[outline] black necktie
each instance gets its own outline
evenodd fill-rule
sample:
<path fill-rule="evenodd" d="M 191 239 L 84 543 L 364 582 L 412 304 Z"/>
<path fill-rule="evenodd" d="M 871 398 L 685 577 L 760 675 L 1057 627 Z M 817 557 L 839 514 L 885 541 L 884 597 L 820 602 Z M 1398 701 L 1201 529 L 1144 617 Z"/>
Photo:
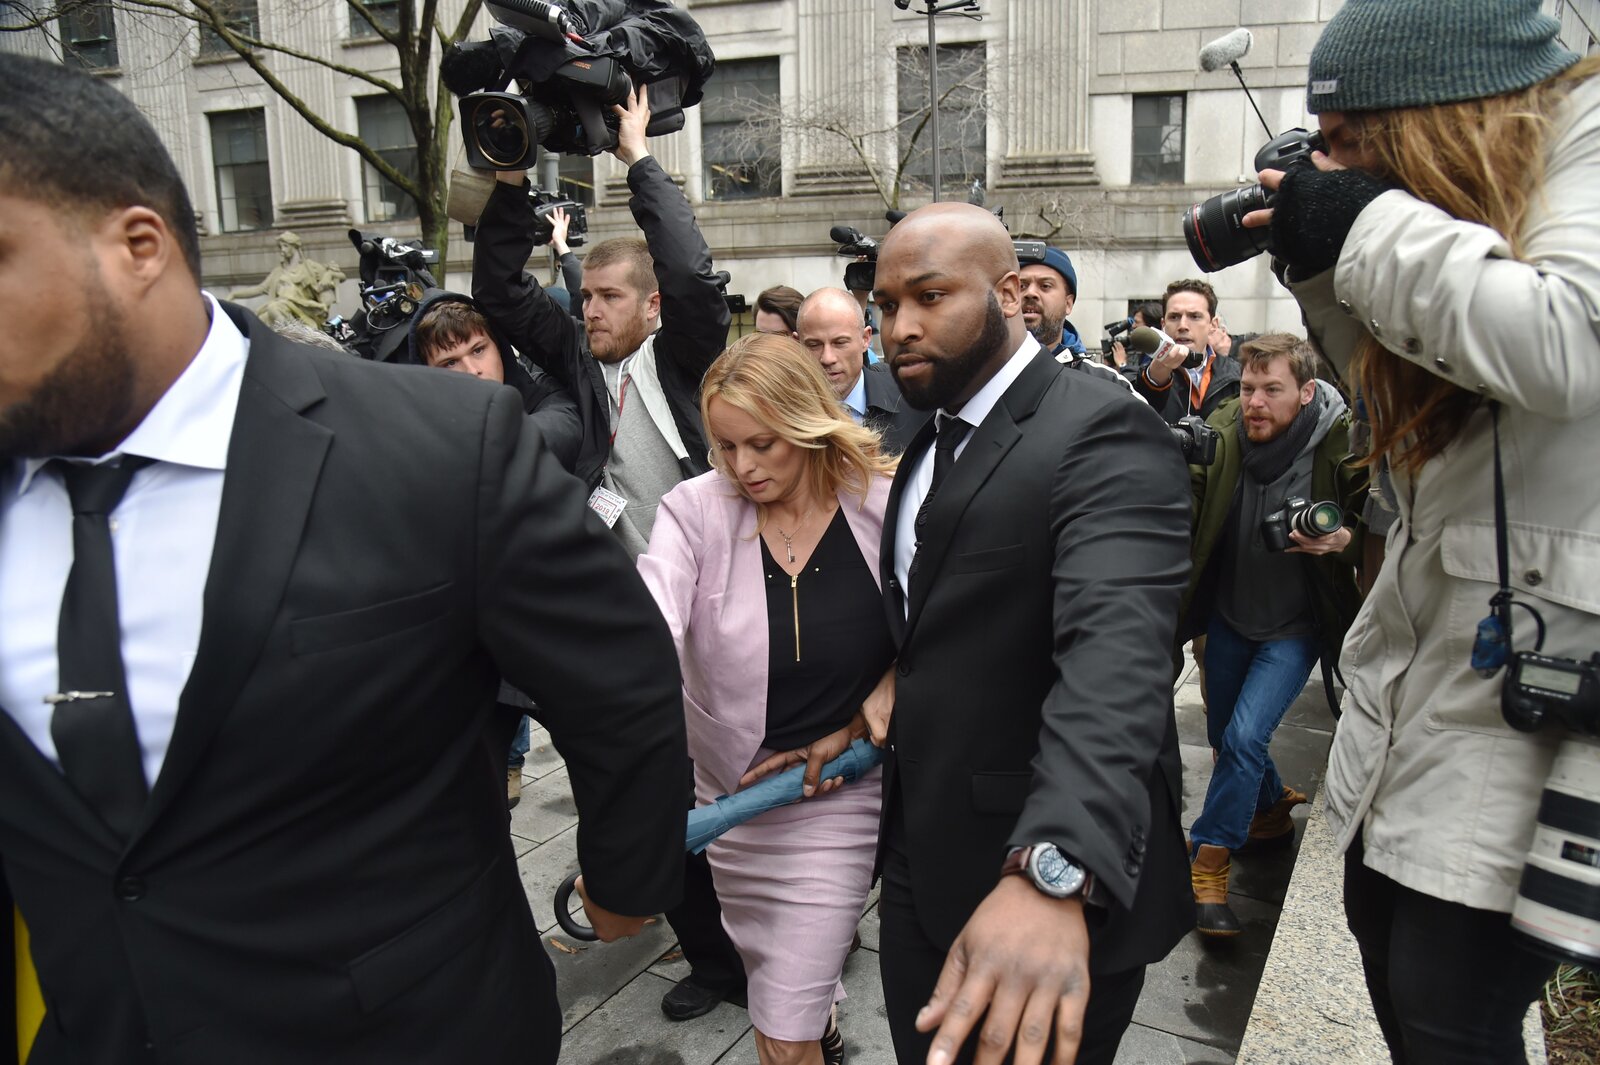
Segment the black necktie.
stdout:
<path fill-rule="evenodd" d="M 932 503 L 942 483 L 955 462 L 957 448 L 972 427 L 960 418 L 939 414 L 940 422 L 935 441 L 933 474 L 926 494 L 917 512 L 914 523 L 917 539 L 907 576 L 909 581 L 916 577 L 920 552 L 922 530 L 926 524 Z"/>
<path fill-rule="evenodd" d="M 137 470 L 150 463 L 149 459 L 128 456 L 118 464 L 89 465 L 55 461 L 72 498 L 74 559 L 63 596 L 58 632 L 59 691 L 55 696 L 50 730 L 65 777 L 122 839 L 130 836 L 148 794 L 141 752 L 129 699 L 121 651 L 115 566 L 109 520 Z"/>

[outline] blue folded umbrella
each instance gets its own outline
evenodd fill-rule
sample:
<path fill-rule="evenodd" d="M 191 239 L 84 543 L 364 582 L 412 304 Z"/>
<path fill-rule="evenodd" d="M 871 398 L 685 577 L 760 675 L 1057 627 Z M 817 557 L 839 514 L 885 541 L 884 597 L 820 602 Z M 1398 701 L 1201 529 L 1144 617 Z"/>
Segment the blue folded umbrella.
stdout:
<path fill-rule="evenodd" d="M 690 853 L 701 853 L 717 838 L 732 828 L 761 814 L 801 799 L 805 765 L 801 764 L 761 780 L 744 789 L 688 811 L 685 848 Z M 857 739 L 837 758 L 824 764 L 819 781 L 842 777 L 848 785 L 884 761 L 885 752 L 865 739 Z M 569 910 L 570 900 L 578 873 L 573 872 L 558 887 L 555 898 L 555 912 L 558 922 L 567 934 L 576 939 L 592 941 L 596 938 L 592 930 L 578 921 Z"/>
<path fill-rule="evenodd" d="M 700 854 L 718 837 L 733 827 L 766 812 L 801 799 L 804 772 L 806 767 L 802 764 L 761 780 L 734 794 L 722 796 L 710 803 L 690 810 L 687 815 L 686 851 Z M 825 781 L 839 776 L 850 784 L 884 760 L 884 751 L 865 739 L 857 739 L 839 756 L 823 766 L 819 780 Z"/>

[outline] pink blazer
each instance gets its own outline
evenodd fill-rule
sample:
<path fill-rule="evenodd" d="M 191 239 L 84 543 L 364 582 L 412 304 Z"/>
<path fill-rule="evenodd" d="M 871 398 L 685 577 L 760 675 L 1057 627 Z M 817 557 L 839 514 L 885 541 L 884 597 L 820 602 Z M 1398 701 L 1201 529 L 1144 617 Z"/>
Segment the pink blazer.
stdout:
<path fill-rule="evenodd" d="M 647 552 L 638 559 L 639 569 L 673 633 L 681 664 L 689 752 L 697 767 L 697 781 L 717 789 L 701 801 L 735 791 L 740 777 L 753 763 L 765 732 L 769 645 L 766 601 L 760 543 L 754 535 L 757 509 L 714 470 L 679 484 L 661 499 Z M 892 477 L 875 477 L 864 507 L 858 495 L 840 493 L 840 505 L 875 581 L 879 581 L 879 557 L 883 523 Z"/>

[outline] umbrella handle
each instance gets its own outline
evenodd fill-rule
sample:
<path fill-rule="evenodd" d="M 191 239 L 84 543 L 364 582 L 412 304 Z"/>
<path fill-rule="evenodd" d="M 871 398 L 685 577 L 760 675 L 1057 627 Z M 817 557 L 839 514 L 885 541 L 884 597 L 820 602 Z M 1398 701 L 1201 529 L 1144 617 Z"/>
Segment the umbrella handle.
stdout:
<path fill-rule="evenodd" d="M 596 942 L 599 938 L 593 929 L 577 920 L 569 910 L 570 898 L 575 890 L 577 878 L 581 875 L 581 871 L 575 871 L 567 876 L 557 888 L 554 897 L 554 911 L 557 922 L 565 933 L 571 938 L 586 942 Z"/>

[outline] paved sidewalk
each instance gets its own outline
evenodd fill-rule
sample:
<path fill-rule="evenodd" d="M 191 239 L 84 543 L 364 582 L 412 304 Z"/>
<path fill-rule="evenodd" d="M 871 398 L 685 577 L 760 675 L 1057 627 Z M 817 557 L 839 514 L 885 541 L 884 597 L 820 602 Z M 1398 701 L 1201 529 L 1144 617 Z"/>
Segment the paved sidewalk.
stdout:
<path fill-rule="evenodd" d="M 550 903 L 556 885 L 575 865 L 576 814 L 564 767 L 544 731 L 536 729 L 524 774 L 523 799 L 510 818 L 523 882 L 556 969 L 565 1029 L 562 1065 L 757 1065 L 754 1037 L 745 1009 L 725 1003 L 705 1017 L 682 1023 L 668 1022 L 659 1010 L 660 997 L 687 972 L 664 920 L 634 939 L 613 945 L 573 944 L 556 929 Z M 1117 1058 L 1118 1065 L 1218 1065 L 1235 1062 L 1294 865 L 1294 850 L 1235 862 L 1233 907 L 1246 926 L 1243 935 L 1214 945 L 1190 934 L 1161 965 L 1152 967 L 1131 1028 Z M 843 979 L 849 997 L 839 1008 L 850 1065 L 893 1065 L 877 963 L 878 930 L 875 892 L 860 930 L 864 947 L 849 958 Z M 1316 677 L 1277 731 L 1271 751 L 1285 780 L 1312 794 L 1320 784 L 1334 723 Z M 1177 686 L 1177 712 L 1184 766 L 1185 828 L 1200 807 L 1212 768 L 1198 683 L 1190 665 Z M 1303 832 L 1304 808 L 1295 817 Z"/>

